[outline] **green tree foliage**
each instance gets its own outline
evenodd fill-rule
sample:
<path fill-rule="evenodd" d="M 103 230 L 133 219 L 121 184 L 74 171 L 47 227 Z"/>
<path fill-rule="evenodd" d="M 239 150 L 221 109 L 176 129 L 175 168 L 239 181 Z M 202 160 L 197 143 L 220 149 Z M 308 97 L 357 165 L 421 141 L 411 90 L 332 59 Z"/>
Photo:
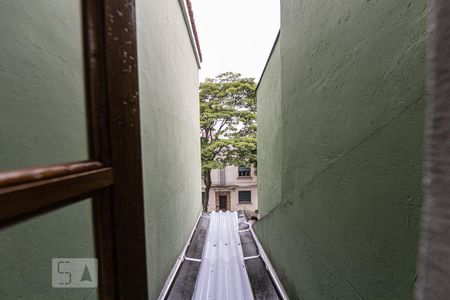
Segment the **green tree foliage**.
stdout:
<path fill-rule="evenodd" d="M 219 75 L 213 79 L 207 78 L 204 82 L 200 84 L 200 115 L 201 137 L 201 151 L 203 179 L 205 184 L 205 198 L 203 201 L 203 208 L 206 212 L 209 199 L 209 193 L 211 185 L 211 169 L 220 169 L 228 165 L 245 166 L 256 165 L 256 86 L 253 78 L 243 78 L 237 73 L 228 72 Z"/>

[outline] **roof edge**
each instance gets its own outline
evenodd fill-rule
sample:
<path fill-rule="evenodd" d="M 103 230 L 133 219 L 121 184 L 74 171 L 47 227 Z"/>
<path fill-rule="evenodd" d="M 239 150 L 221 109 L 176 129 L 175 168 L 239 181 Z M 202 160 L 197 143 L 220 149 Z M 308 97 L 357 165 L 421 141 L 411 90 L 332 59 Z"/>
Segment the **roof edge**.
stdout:
<path fill-rule="evenodd" d="M 275 48 L 278 42 L 280 37 L 281 29 L 279 30 L 274 42 L 270 53 L 266 61 L 266 63 L 259 79 L 258 83 L 256 87 L 256 90 L 258 90 L 259 86 L 264 75 L 268 65 L 270 61 L 273 54 Z"/>
<path fill-rule="evenodd" d="M 189 36 L 196 59 L 199 70 L 201 68 L 202 56 L 198 35 L 193 12 L 192 5 L 190 0 L 179 0 L 180 7 L 181 7 L 186 26 L 188 30 Z"/>

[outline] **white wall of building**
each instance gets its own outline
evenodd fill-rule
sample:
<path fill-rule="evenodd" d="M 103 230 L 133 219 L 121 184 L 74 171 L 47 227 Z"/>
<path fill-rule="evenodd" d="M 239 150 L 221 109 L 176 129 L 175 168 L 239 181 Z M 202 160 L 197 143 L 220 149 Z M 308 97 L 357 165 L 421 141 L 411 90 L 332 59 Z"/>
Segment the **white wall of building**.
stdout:
<path fill-rule="evenodd" d="M 250 176 L 248 177 L 239 176 L 238 167 L 236 166 L 228 166 L 221 170 L 212 170 L 211 176 L 212 182 L 212 186 L 209 194 L 208 211 L 216 210 L 216 192 L 230 192 L 231 201 L 230 208 L 232 211 L 237 210 L 242 210 L 246 209 L 252 211 L 258 210 L 258 181 L 255 168 L 251 168 Z M 251 203 L 239 203 L 239 191 L 251 191 Z M 202 181 L 202 191 L 205 192 L 205 186 Z M 225 177 L 225 180 L 222 178 Z"/>

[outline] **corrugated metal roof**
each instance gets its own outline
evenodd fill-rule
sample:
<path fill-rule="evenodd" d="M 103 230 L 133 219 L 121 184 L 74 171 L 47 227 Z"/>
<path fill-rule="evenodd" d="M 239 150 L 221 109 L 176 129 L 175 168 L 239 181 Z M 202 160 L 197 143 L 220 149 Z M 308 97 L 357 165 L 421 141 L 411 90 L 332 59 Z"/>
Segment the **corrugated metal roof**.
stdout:
<path fill-rule="evenodd" d="M 238 231 L 238 216 L 236 212 L 212 212 L 200 269 L 195 286 L 194 294 L 192 299 L 237 300 L 243 299 L 244 300 L 254 299 L 245 265 L 241 243 Z"/>

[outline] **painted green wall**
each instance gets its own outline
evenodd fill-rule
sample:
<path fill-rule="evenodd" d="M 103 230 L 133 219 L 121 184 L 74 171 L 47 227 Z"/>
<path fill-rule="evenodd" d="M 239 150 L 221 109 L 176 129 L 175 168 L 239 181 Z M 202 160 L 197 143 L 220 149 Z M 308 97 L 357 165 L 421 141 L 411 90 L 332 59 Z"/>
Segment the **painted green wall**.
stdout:
<path fill-rule="evenodd" d="M 281 202 L 281 161 L 282 147 L 281 96 L 281 67 L 280 44 L 278 41 L 274 47 L 259 83 L 258 84 L 257 94 L 258 112 L 257 116 L 258 126 L 257 138 L 258 142 L 258 162 L 264 162 L 258 165 L 258 180 L 259 210 L 260 216 L 264 216 L 278 204 Z"/>
<path fill-rule="evenodd" d="M 38 0 L 0 0 L 0 171 L 12 169 L 82 160 L 88 158 L 83 77 L 83 69 L 81 35 L 81 12 L 80 1 Z M 97 289 L 52 289 L 52 258 L 95 258 L 92 217 L 91 200 L 86 200 L 8 227 L 0 230 L 0 299 L 46 299 L 97 299 Z"/>
<path fill-rule="evenodd" d="M 41 300 L 61 300 L 98 299 L 97 289 L 87 288 L 52 288 L 52 258 L 95 258 L 94 239 L 91 200 L 86 200 L 8 227 L 0 231 L 0 298 L 6 300 L 26 299 Z"/>
<path fill-rule="evenodd" d="M 149 298 L 156 299 L 159 294 L 168 275 L 190 234 L 201 209 L 200 157 L 198 83 L 198 69 L 186 26 L 178 0 L 161 0 L 155 1 L 137 0 L 137 17 L 139 72 L 144 183 L 147 247 Z"/>
<path fill-rule="evenodd" d="M 255 226 L 258 234 L 290 296 L 302 299 L 412 299 L 415 279 L 422 189 L 423 130 L 426 92 L 425 81 L 425 61 L 428 11 L 426 1 L 385 0 L 373 1 L 312 1 L 281 0 L 281 20 L 282 144 L 282 173 L 281 180 L 282 202 Z M 258 102 L 259 114 L 266 109 L 260 95 Z M 259 169 L 266 163 L 260 160 Z"/>
<path fill-rule="evenodd" d="M 0 146 L 0 170 L 13 169 L 83 160 L 88 158 L 83 68 L 81 26 L 81 2 L 77 0 L 62 1 L 58 0 L 0 0 Z"/>

